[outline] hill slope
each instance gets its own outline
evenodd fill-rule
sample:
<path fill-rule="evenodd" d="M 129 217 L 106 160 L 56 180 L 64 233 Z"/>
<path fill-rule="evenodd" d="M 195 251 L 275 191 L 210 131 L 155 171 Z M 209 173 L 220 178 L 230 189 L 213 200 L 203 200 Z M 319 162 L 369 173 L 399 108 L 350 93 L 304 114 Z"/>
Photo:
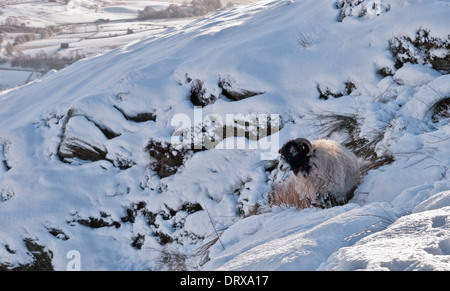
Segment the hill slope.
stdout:
<path fill-rule="evenodd" d="M 93 270 L 226 269 L 292 270 L 339 269 L 450 269 L 448 239 L 450 222 L 448 165 L 449 157 L 448 99 L 450 95 L 448 65 L 450 24 L 448 20 L 450 1 L 348 1 L 262 1 L 246 6 L 223 9 L 207 17 L 117 49 L 101 56 L 80 61 L 65 69 L 23 87 L 0 94 L 0 197 L 0 268 L 47 268 L 63 270 L 72 265 L 71 254 L 80 254 L 81 269 Z M 363 180 L 349 204 L 335 208 L 299 210 L 269 207 L 267 195 L 277 174 L 275 167 L 277 148 L 288 140 L 297 137 L 317 138 L 327 136 L 344 143 L 369 163 Z M 225 128 L 232 136 L 212 149 L 201 143 L 203 137 L 215 136 L 214 145 L 223 140 L 217 132 Z M 408 253 L 394 252 L 389 256 L 382 256 L 384 250 L 406 249 L 402 243 L 420 235 Z M 194 136 L 192 148 L 184 149 L 171 143 L 179 132 L 185 132 L 184 145 L 190 145 L 190 133 Z M 270 137 L 259 136 L 257 122 L 270 121 Z M 239 130 L 257 138 L 247 141 Z"/>

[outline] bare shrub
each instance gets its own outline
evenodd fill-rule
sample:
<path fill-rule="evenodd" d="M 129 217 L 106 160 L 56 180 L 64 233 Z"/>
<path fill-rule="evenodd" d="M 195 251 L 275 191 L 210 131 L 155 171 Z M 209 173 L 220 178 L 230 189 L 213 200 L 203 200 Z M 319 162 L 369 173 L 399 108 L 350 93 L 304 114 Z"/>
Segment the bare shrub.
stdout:
<path fill-rule="evenodd" d="M 69 56 L 62 56 L 58 53 L 48 56 L 45 52 L 41 51 L 33 57 L 20 52 L 15 55 L 11 61 L 11 66 L 15 67 L 30 68 L 39 71 L 47 72 L 53 69 L 60 70 L 77 61 L 84 58 L 85 56 L 77 52 Z"/>
<path fill-rule="evenodd" d="M 207 90 L 204 86 L 204 82 L 200 80 L 196 79 L 191 81 L 191 86 L 189 98 L 191 102 L 194 106 L 199 106 L 203 107 L 213 103 L 218 100 L 218 97 L 212 94 L 207 94 Z"/>
<path fill-rule="evenodd" d="M 54 269 L 52 263 L 53 256 L 53 252 L 49 250 L 46 250 L 46 248 L 38 243 L 35 239 L 29 238 L 25 238 L 23 241 L 28 251 L 27 254 L 32 257 L 32 262 L 25 264 L 19 264 L 15 266 L 7 262 L 5 263 L 0 263 L 0 271 L 53 271 Z M 5 246 L 7 251 L 14 254 L 16 251 L 12 250 L 9 246 Z"/>
<path fill-rule="evenodd" d="M 297 42 L 305 49 L 312 47 L 319 37 L 324 31 L 323 26 L 322 28 L 320 24 L 315 23 L 314 25 L 310 24 L 305 26 L 306 27 L 297 28 Z"/>
<path fill-rule="evenodd" d="M 450 34 L 446 40 L 431 36 L 430 29 L 419 28 L 416 33 L 413 39 L 408 36 L 401 36 L 395 37 L 390 40 L 390 49 L 394 58 L 395 64 L 395 68 L 400 69 L 405 63 L 420 64 L 431 64 L 434 69 L 450 72 Z"/>
<path fill-rule="evenodd" d="M 185 271 L 188 269 L 186 265 L 186 262 L 188 258 L 188 256 L 172 248 L 168 247 L 164 247 L 160 252 L 160 255 L 159 260 L 165 268 L 169 271 Z"/>
<path fill-rule="evenodd" d="M 317 84 L 317 89 L 319 93 L 319 99 L 321 99 L 328 100 L 330 96 L 334 98 L 338 98 L 352 94 L 356 89 L 356 85 L 352 82 L 348 81 L 344 83 L 345 89 L 340 91 L 334 92 L 326 85 L 324 84 Z"/>
<path fill-rule="evenodd" d="M 450 97 L 446 97 L 441 99 L 436 102 L 430 107 L 429 111 L 431 114 L 431 118 L 433 123 L 437 123 L 442 119 L 449 119 L 450 117 Z"/>
<path fill-rule="evenodd" d="M 186 160 L 194 154 L 194 150 L 178 149 L 173 148 L 171 144 L 166 142 L 158 141 L 151 139 L 146 147 L 146 151 L 150 154 L 151 161 L 149 165 L 151 170 L 155 171 L 160 178 L 164 178 L 175 174 L 179 168 L 183 165 Z"/>
<path fill-rule="evenodd" d="M 303 48 L 307 48 L 312 46 L 314 42 L 314 40 L 311 34 L 306 33 L 302 31 L 298 31 L 297 36 L 297 41 Z"/>
<path fill-rule="evenodd" d="M 115 221 L 110 218 L 111 216 L 104 212 L 100 212 L 100 217 L 95 217 L 91 216 L 88 218 L 81 218 L 77 212 L 74 216 L 76 217 L 71 221 L 67 221 L 68 224 L 72 224 L 76 222 L 77 223 L 83 226 L 88 227 L 94 229 L 107 227 L 111 227 L 120 228 L 121 224 L 119 222 Z"/>
<path fill-rule="evenodd" d="M 4 22 L 4 25 L 11 26 L 20 26 L 21 24 L 21 23 L 18 17 L 13 16 L 9 16 Z"/>

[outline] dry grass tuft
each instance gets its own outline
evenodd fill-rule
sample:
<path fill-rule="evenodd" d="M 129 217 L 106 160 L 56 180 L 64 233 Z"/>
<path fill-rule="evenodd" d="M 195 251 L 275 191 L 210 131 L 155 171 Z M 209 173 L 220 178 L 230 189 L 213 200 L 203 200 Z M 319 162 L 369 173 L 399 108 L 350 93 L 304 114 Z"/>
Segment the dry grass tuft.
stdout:
<path fill-rule="evenodd" d="M 442 119 L 446 119 L 450 118 L 450 97 L 446 97 L 441 99 L 435 103 L 430 107 L 429 111 L 431 114 L 431 119 L 433 123 L 437 123 Z"/>
<path fill-rule="evenodd" d="M 394 157 L 388 152 L 379 155 L 376 150 L 377 145 L 384 137 L 384 132 L 376 132 L 373 139 L 369 140 L 365 137 L 360 137 L 360 126 L 356 115 L 352 115 L 334 114 L 330 113 L 328 114 L 319 114 L 315 117 L 318 122 L 319 131 L 319 135 L 328 138 L 335 134 L 346 134 L 346 138 L 342 143 L 342 144 L 360 158 L 367 162 L 361 168 L 361 174 L 362 176 L 366 175 L 369 170 L 376 169 L 384 165 L 392 163 L 394 161 Z"/>

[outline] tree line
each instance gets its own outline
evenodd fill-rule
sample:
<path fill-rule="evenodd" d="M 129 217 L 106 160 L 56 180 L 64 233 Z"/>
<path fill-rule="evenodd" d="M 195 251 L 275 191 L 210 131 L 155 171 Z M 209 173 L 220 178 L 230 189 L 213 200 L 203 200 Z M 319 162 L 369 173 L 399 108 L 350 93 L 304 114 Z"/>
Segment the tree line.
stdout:
<path fill-rule="evenodd" d="M 53 69 L 60 70 L 73 63 L 81 59 L 85 58 L 85 56 L 77 51 L 76 53 L 73 53 L 69 56 L 63 56 L 57 53 L 51 55 L 47 55 L 44 51 L 42 51 L 34 56 L 32 56 L 19 52 L 11 59 L 11 66 L 14 67 L 28 68 L 33 69 L 37 71 L 47 72 Z"/>
<path fill-rule="evenodd" d="M 220 0 L 193 0 L 189 5 L 185 4 L 180 6 L 179 5 L 171 4 L 164 10 L 156 10 L 150 6 L 146 6 L 143 10 L 138 10 L 138 19 L 142 20 L 151 19 L 157 19 L 180 18 L 202 16 L 212 11 L 222 8 L 222 4 Z"/>

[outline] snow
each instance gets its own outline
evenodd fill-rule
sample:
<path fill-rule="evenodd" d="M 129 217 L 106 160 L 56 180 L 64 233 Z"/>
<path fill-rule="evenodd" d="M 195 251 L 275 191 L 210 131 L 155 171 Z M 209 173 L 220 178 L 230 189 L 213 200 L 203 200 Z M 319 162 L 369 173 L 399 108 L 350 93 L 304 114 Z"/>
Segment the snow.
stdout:
<path fill-rule="evenodd" d="M 138 10 L 143 9 L 149 5 L 157 9 L 162 9 L 171 4 L 167 2 L 147 1 L 127 1 L 126 5 L 122 7 L 123 1 L 98 1 L 73 1 L 67 5 L 60 3 L 56 3 L 40 1 L 26 1 L 12 5 L 0 5 L 0 23 L 6 23 L 9 18 L 14 19 L 17 25 L 22 25 L 28 28 L 33 27 L 47 28 L 58 32 L 46 38 L 41 38 L 39 33 L 35 34 L 36 39 L 13 47 L 16 57 L 20 52 L 28 56 L 32 57 L 43 52 L 49 56 L 73 57 L 77 55 L 89 57 L 98 55 L 117 47 L 142 39 L 151 35 L 158 35 L 169 27 L 184 25 L 194 20 L 195 18 L 146 20 L 137 21 Z M 0 91 L 22 85 L 39 77 L 31 68 L 21 68 L 16 70 L 7 66 L 7 70 L 0 70 Z M 6 45 L 9 43 L 14 44 L 16 36 L 26 35 L 19 28 L 18 33 L 2 33 L 3 40 L 0 50 L 0 57 L 5 60 L 10 59 L 10 55 L 6 53 Z M 69 43 L 69 48 L 61 50 L 61 43 Z M 2 69 L 8 64 L 2 64 Z"/>
<path fill-rule="evenodd" d="M 399 83 L 413 87 L 423 85 L 428 83 L 433 80 L 441 74 L 432 68 L 429 68 L 421 65 L 406 64 L 396 72 L 394 76 L 394 80 Z"/>
<path fill-rule="evenodd" d="M 395 217 L 388 205 L 380 204 L 372 204 L 362 207 L 355 204 L 347 204 L 346 206 L 324 210 L 310 209 L 299 212 L 291 209 L 278 210 L 278 212 L 256 216 L 240 221 L 225 231 L 221 238 L 226 250 L 222 251 L 218 245 L 211 249 L 212 257 L 216 251 L 217 256 L 205 266 L 205 269 L 232 270 L 271 270 L 282 271 L 305 270 L 314 270 L 335 251 L 351 243 L 353 234 L 360 239 L 363 235 L 357 236 L 360 231 L 366 229 L 368 233 L 373 224 L 379 222 L 379 216 Z"/>
<path fill-rule="evenodd" d="M 10 71 L 8 70 L 0 75 L 0 90 L 6 89 L 7 88 L 11 88 L 22 85 L 22 84 L 26 83 L 29 78 L 37 75 L 36 73 L 25 71 L 13 71 L 15 70 Z"/>
<path fill-rule="evenodd" d="M 318 270 L 358 270 L 362 269 L 373 270 L 410 271 L 418 270 L 429 271 L 435 270 L 440 271 L 446 271 L 450 270 L 450 260 L 449 219 L 450 207 L 447 206 L 434 210 L 416 213 L 400 218 L 396 221 L 387 229 L 362 239 L 352 246 L 342 248 L 329 257 L 326 263 L 322 264 Z"/>
<path fill-rule="evenodd" d="M 390 38 L 401 35 L 412 35 L 421 27 L 429 28 L 433 36 L 448 39 L 450 1 L 363 1 L 364 6 L 380 9 L 366 17 L 349 14 L 340 22 L 336 1 L 297 0 L 293 1 L 262 1 L 220 10 L 185 25 L 179 25 L 119 47 L 100 56 L 84 59 L 59 72 L 53 72 L 24 86 L 0 92 L 0 263 L 15 266 L 32 262 L 23 240 L 31 238 L 53 253 L 52 265 L 57 270 L 65 270 L 69 263 L 66 255 L 73 250 L 80 252 L 82 270 L 165 270 L 177 267 L 196 270 L 450 270 L 450 202 L 449 198 L 450 132 L 448 116 L 433 122 L 431 108 L 436 102 L 450 95 L 450 76 L 425 64 L 408 64 L 397 70 L 388 47 Z M 186 159 L 175 174 L 161 179 L 151 167 L 151 157 L 145 149 L 151 140 L 169 143 L 177 127 L 171 121 L 182 113 L 191 121 L 196 120 L 196 112 L 189 98 L 192 83 L 189 79 L 202 81 L 206 93 L 220 97 L 219 79 L 227 77 L 234 80 L 232 87 L 241 92 L 246 90 L 264 93 L 239 101 L 232 101 L 224 97 L 202 108 L 202 118 L 218 113 L 224 121 L 231 114 L 240 121 L 250 114 L 279 114 L 281 130 L 272 136 L 280 145 L 292 138 L 303 137 L 314 139 L 321 137 L 317 114 L 330 113 L 356 115 L 361 135 L 369 140 L 381 136 L 374 149 L 380 155 L 391 154 L 393 161 L 367 173 L 348 204 L 328 209 L 297 209 L 269 206 L 268 198 L 274 173 L 270 171 L 272 161 L 260 158 L 267 151 L 242 137 L 228 137 L 216 148 L 197 152 Z M 64 136 L 70 137 L 82 146 L 101 149 L 107 153 L 103 159 L 93 161 L 76 159 L 61 160 L 57 152 Z M 345 92 L 345 82 L 351 82 L 357 87 L 354 91 L 339 98 L 319 99 L 318 84 L 334 92 Z M 155 115 L 157 119 L 136 121 L 131 118 L 146 113 Z M 377 74 L 377 69 L 390 67 L 394 75 L 383 77 Z M 85 221 L 103 221 L 103 227 L 89 227 Z M 311 41 L 306 46 L 301 43 L 301 34 Z M 62 232 L 54 236 L 48 229 L 56 229 Z M 85 9 L 82 0 L 77 9 Z M 170 261 L 182 257 L 185 262 Z M 342 142 L 346 137 L 335 134 Z"/>
<path fill-rule="evenodd" d="M 416 213 L 425 211 L 439 209 L 447 206 L 448 205 L 449 197 L 449 191 L 443 191 L 433 195 L 427 199 L 416 206 L 413 211 L 414 212 Z"/>

